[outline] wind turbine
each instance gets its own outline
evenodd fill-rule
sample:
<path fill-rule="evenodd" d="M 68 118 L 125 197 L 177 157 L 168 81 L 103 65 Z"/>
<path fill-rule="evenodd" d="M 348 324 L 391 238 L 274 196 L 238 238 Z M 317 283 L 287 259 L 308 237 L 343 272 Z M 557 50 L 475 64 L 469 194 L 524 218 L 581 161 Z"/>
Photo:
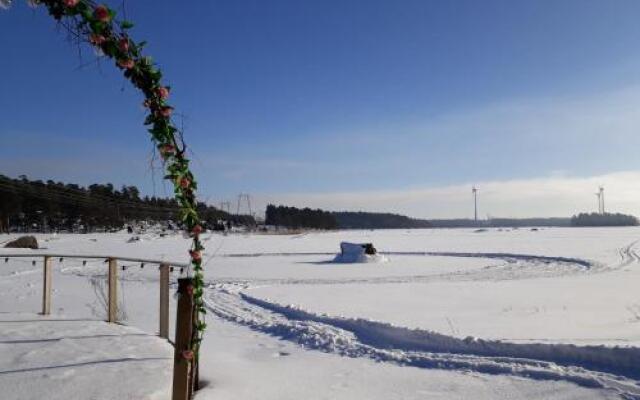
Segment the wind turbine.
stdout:
<path fill-rule="evenodd" d="M 598 199 L 598 212 L 601 214 L 605 214 L 605 210 L 604 191 L 604 187 L 600 185 L 598 192 L 595 193 Z"/>
<path fill-rule="evenodd" d="M 478 213 L 477 198 L 478 190 L 475 186 L 473 187 L 472 188 L 472 192 L 474 200 L 474 221 L 477 222 L 478 220 Z"/>

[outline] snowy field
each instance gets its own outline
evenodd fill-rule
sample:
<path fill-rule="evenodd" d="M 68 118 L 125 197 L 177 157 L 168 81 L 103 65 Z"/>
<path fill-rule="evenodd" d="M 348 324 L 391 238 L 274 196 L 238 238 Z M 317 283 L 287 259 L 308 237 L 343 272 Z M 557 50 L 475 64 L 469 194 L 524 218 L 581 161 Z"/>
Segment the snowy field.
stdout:
<path fill-rule="evenodd" d="M 414 230 L 348 231 L 294 235 L 205 235 L 208 329 L 204 343 L 201 376 L 207 385 L 195 398 L 201 399 L 640 399 L 640 228 L 609 228 L 593 229 L 548 228 L 536 230 Z M 170 346 L 152 336 L 158 329 L 158 266 L 124 263 L 120 295 L 125 327 L 106 333 L 104 294 L 106 266 L 102 260 L 54 260 L 52 318 L 40 317 L 42 258 L 2 259 L 2 253 L 16 253 L 14 249 L 0 249 L 0 384 L 3 399 L 41 399 L 45 392 L 49 398 L 168 399 Z M 20 252 L 126 256 L 185 262 L 188 241 L 180 236 L 143 235 L 140 242 L 128 243 L 128 234 L 98 234 L 90 235 L 38 235 L 42 250 Z M 389 262 L 374 264 L 332 264 L 341 241 L 372 242 Z M 83 390 L 109 387 L 108 378 L 119 370 L 122 376 L 117 390 L 104 390 L 99 397 L 84 397 Z M 23 321 L 32 319 L 48 329 L 48 337 L 75 335 L 73 340 L 57 340 L 53 351 L 39 329 Z M 88 362 L 64 360 L 64 353 L 86 349 Z M 51 320 L 82 320 L 59 328 Z M 118 367 L 98 363 L 101 356 L 106 361 L 118 360 Z M 176 268 L 172 275 L 174 280 L 189 273 Z M 0 236 L 0 244 L 16 236 Z M 49 388 L 58 386 L 67 390 L 48 392 Z"/>

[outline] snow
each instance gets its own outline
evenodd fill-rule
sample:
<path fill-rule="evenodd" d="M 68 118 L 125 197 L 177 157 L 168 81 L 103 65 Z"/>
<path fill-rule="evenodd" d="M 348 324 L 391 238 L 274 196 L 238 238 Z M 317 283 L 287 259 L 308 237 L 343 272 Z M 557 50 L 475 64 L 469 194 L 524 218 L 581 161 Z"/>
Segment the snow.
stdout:
<path fill-rule="evenodd" d="M 640 399 L 640 303 L 635 286 L 640 277 L 639 228 L 546 228 L 538 230 L 488 230 L 479 235 L 470 229 L 317 232 L 298 235 L 205 235 L 208 329 L 203 346 L 201 375 L 206 384 L 195 398 L 290 399 L 404 399 L 431 398 L 454 399 Z M 121 273 L 121 291 L 126 326 L 104 324 L 104 306 L 100 300 L 107 267 L 102 260 L 54 260 L 52 319 L 83 320 L 79 327 L 48 325 L 39 336 L 42 266 L 40 258 L 11 259 L 5 264 L 1 253 L 16 253 L 15 249 L 0 249 L 0 342 L 27 341 L 4 351 L 0 367 L 0 387 L 16 388 L 16 398 L 34 398 L 49 391 L 50 379 L 32 372 L 4 372 L 67 363 L 55 351 L 81 354 L 86 357 L 122 360 L 112 372 L 123 379 L 117 389 L 101 383 L 104 365 L 90 364 L 54 370 L 72 384 L 46 398 L 85 398 L 83 390 L 117 394 L 121 398 L 167 398 L 169 369 L 135 359 L 171 356 L 171 347 L 157 337 L 158 266 L 125 263 L 129 268 Z M 114 234 L 37 236 L 46 249 L 25 252 L 38 255 L 44 252 L 111 255 L 187 262 L 188 240 L 179 235 L 139 234 L 142 240 L 128 243 L 131 234 Z M 383 264 L 345 264 L 332 262 L 342 242 L 371 243 L 389 260 Z M 103 328 L 115 336 L 27 343 L 35 339 L 64 337 L 70 330 L 81 336 L 100 335 Z M 38 349 L 45 353 L 41 365 L 22 355 Z M 135 336 L 120 330 L 135 329 Z M 25 319 L 39 322 L 5 322 Z M 182 276 L 177 268 L 171 278 Z"/>
<path fill-rule="evenodd" d="M 342 242 L 340 245 L 340 253 L 336 255 L 332 262 L 335 263 L 383 263 L 388 261 L 386 257 L 380 254 L 367 254 L 366 251 L 367 244 Z"/>
<path fill-rule="evenodd" d="M 53 398 L 116 399 L 169 399 L 170 383 L 173 355 L 171 347 L 167 342 L 135 328 L 84 319 L 68 319 L 40 317 L 32 314 L 0 314 L 0 385 L 3 399 L 49 399 Z"/>

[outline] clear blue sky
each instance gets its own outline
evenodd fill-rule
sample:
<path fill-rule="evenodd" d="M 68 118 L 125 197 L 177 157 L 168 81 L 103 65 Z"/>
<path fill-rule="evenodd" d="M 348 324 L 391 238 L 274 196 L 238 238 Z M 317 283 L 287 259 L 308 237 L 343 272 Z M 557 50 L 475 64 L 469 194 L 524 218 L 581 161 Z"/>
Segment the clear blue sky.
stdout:
<path fill-rule="evenodd" d="M 194 151 L 194 166 L 200 178 L 202 197 L 215 201 L 243 192 L 270 194 L 394 190 L 543 177 L 558 174 L 583 177 L 640 169 L 640 126 L 635 115 L 640 106 L 640 1 L 501 1 L 255 0 L 201 1 L 125 0 L 127 18 L 135 22 L 134 38 L 148 41 L 147 51 L 161 65 L 173 90 L 172 101 L 184 118 L 185 138 Z M 144 127 L 140 98 L 107 61 L 97 65 L 93 53 L 85 47 L 81 54 L 42 9 L 33 10 L 17 0 L 12 9 L 0 13 L 0 173 L 90 184 L 95 181 L 137 185 L 147 193 L 165 194 L 158 172 L 153 180 L 150 168 L 151 146 Z"/>

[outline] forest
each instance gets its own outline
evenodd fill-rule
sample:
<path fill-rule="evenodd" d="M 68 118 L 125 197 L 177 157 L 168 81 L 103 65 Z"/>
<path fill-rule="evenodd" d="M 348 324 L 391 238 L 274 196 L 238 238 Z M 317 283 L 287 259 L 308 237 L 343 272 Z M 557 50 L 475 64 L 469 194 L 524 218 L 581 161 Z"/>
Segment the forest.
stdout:
<path fill-rule="evenodd" d="M 309 208 L 300 208 L 269 204 L 266 209 L 265 218 L 265 224 L 268 225 L 295 229 L 304 228 L 320 229 L 329 230 L 338 228 L 336 217 L 329 212 L 318 209 L 314 210 Z"/>
<path fill-rule="evenodd" d="M 178 221 L 178 205 L 174 199 L 157 197 L 141 196 L 139 189 L 134 186 L 123 186 L 118 190 L 111 184 L 94 184 L 84 187 L 79 185 L 52 181 L 30 180 L 24 175 L 15 180 L 0 174 L 0 232 L 17 231 L 54 231 L 87 232 L 98 230 L 114 230 L 123 228 L 126 224 L 135 221 L 159 222 Z M 211 229 L 219 228 L 218 220 L 230 221 L 237 225 L 256 225 L 253 216 L 241 215 L 233 215 L 203 203 L 198 203 L 198 210 L 203 221 Z"/>
<path fill-rule="evenodd" d="M 571 222 L 571 226 L 586 227 L 609 226 L 636 226 L 640 224 L 636 217 L 619 213 L 593 213 L 581 213 L 572 217 Z"/>
<path fill-rule="evenodd" d="M 300 209 L 300 208 L 284 206 L 276 206 L 272 204 L 267 206 L 265 224 L 274 226 L 290 228 L 333 229 L 379 229 L 414 228 L 425 228 L 430 227 L 429 221 L 414 219 L 400 215 L 388 213 L 354 212 L 331 212 L 318 209 L 314 210 L 307 208 Z"/>
<path fill-rule="evenodd" d="M 389 213 L 355 212 L 333 212 L 340 228 L 345 229 L 401 229 L 424 228 L 428 228 L 432 226 L 428 220 L 416 219 L 401 215 Z"/>
<path fill-rule="evenodd" d="M 473 228 L 562 227 L 635 226 L 639 224 L 638 219 L 634 216 L 617 213 L 608 213 L 604 214 L 594 213 L 582 213 L 569 218 L 554 217 L 550 218 L 492 218 L 484 220 L 462 219 L 438 219 L 434 220 L 416 219 L 401 215 L 389 213 L 357 212 L 332 212 L 319 209 L 299 208 L 287 206 L 277 206 L 270 204 L 266 210 L 266 225 L 298 229 L 299 228 L 322 229 L 404 229 L 427 228 Z"/>

